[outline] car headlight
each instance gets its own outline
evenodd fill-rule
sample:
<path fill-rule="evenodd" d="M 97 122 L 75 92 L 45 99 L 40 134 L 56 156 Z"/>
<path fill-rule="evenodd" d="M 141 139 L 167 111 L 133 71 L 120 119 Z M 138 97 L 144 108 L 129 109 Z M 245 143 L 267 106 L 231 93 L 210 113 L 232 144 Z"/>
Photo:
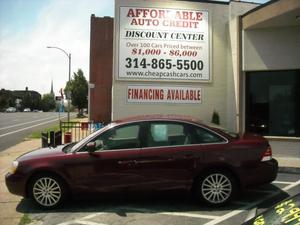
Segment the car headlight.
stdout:
<path fill-rule="evenodd" d="M 11 171 L 10 171 L 13 175 L 15 173 L 18 167 L 19 162 L 15 160 L 14 162 L 13 160 L 11 167 Z"/>

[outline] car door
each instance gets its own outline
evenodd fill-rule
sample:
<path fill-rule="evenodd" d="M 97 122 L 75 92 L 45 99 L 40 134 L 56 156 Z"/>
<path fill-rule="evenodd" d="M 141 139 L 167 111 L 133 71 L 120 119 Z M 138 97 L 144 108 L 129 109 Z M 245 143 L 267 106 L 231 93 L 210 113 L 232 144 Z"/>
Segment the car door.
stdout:
<path fill-rule="evenodd" d="M 191 126 L 192 142 L 193 144 L 198 146 L 203 155 L 203 161 L 199 161 L 197 165 L 198 169 L 200 170 L 204 167 L 209 167 L 216 166 L 229 163 L 234 155 L 229 151 L 228 150 L 228 140 L 224 137 L 220 135 L 212 130 L 205 127 L 197 126 Z"/>
<path fill-rule="evenodd" d="M 153 121 L 148 123 L 145 129 L 143 146 L 140 152 L 140 156 L 137 162 L 137 166 L 140 174 L 144 181 L 140 183 L 140 189 L 154 189 L 159 190 L 188 188 L 193 181 L 193 174 L 194 162 L 200 155 L 195 153 L 195 148 L 191 144 L 191 137 L 188 130 L 188 126 L 184 123 L 164 121 Z"/>
<path fill-rule="evenodd" d="M 140 144 L 139 134 L 140 130 L 140 123 L 133 123 L 135 124 L 130 124 L 114 127 L 102 133 L 91 141 L 97 144 L 96 151 L 91 153 L 87 151 L 87 143 L 72 156 L 72 160 L 68 161 L 69 165 L 66 168 L 71 176 L 72 182 L 76 191 L 81 192 L 103 192 L 120 191 L 130 189 L 130 187 L 137 185 L 139 178 L 136 170 L 135 163 L 139 156 Z"/>

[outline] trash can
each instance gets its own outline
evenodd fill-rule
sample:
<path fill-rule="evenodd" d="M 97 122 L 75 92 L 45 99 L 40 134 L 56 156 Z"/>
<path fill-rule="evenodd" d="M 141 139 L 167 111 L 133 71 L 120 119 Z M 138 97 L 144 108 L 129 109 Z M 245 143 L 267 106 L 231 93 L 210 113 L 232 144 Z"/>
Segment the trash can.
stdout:
<path fill-rule="evenodd" d="M 62 144 L 62 132 L 60 131 L 55 132 L 55 136 L 54 134 L 55 138 L 55 145 L 57 146 Z"/>
<path fill-rule="evenodd" d="M 66 132 L 64 135 L 64 142 L 65 144 L 68 143 L 72 142 L 72 133 L 70 132 Z"/>

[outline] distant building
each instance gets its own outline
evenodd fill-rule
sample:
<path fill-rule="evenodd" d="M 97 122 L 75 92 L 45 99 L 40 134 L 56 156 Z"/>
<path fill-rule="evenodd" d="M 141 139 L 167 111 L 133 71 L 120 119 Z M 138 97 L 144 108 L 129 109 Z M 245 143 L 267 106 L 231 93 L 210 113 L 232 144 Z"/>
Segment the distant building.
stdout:
<path fill-rule="evenodd" d="M 25 90 L 17 90 L 13 91 L 2 89 L 0 91 L 0 109 L 2 110 L 8 107 L 16 107 L 16 99 L 20 99 L 20 105 L 17 109 L 21 111 L 25 108 L 35 109 L 39 109 L 40 107 L 41 98 L 41 94 L 36 91 L 28 90 L 28 87 L 26 87 Z"/>

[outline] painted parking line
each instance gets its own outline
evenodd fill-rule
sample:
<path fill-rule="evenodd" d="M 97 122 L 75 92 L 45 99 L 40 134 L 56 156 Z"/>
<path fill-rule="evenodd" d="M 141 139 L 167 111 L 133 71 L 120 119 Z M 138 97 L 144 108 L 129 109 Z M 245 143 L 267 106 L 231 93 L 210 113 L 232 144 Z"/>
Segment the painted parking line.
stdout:
<path fill-rule="evenodd" d="M 154 213 L 157 215 L 164 215 L 196 218 L 206 219 L 211 220 L 204 225 L 215 225 L 225 221 L 241 213 L 251 209 L 265 201 L 279 194 L 283 191 L 287 191 L 300 185 L 300 180 L 294 182 L 276 181 L 272 183 L 285 184 L 288 186 L 276 191 L 258 190 L 249 190 L 252 191 L 265 193 L 269 193 L 265 197 L 251 203 L 247 202 L 237 201 L 231 202 L 234 204 L 238 204 L 243 206 L 238 209 L 225 214 L 221 216 L 217 216 L 201 214 L 192 213 L 178 212 L 161 212 L 145 208 L 125 207 L 118 207 L 118 209 L 123 210 L 136 212 L 149 213 Z M 109 214 L 109 210 L 106 212 L 95 213 L 84 217 L 58 224 L 59 225 L 70 225 L 74 224 L 91 225 L 107 225 L 109 224 L 97 223 L 99 222 L 87 221 L 99 215 Z"/>
<path fill-rule="evenodd" d="M 266 197 L 247 205 L 237 210 L 235 210 L 231 212 L 226 214 L 215 220 L 213 220 L 205 224 L 206 225 L 215 225 L 220 223 L 224 221 L 241 213 L 252 208 L 257 205 L 272 197 L 273 197 L 280 193 L 280 191 L 277 191 L 277 192 L 266 196 Z"/>
<path fill-rule="evenodd" d="M 266 196 L 266 197 L 247 205 L 247 206 L 242 207 L 241 209 L 235 210 L 220 217 L 205 224 L 206 225 L 215 225 L 220 223 L 228 219 L 241 213 L 254 207 L 271 198 L 281 193 L 282 189 L 283 191 L 287 191 L 297 186 L 298 185 L 300 185 L 300 180 L 296 181 L 291 184 L 280 190 L 274 192 Z"/>
<path fill-rule="evenodd" d="M 87 216 L 77 219 L 65 222 L 58 224 L 59 225 L 69 225 L 76 224 L 93 225 L 106 225 L 108 224 L 99 223 L 88 221 L 86 220 L 91 219 L 97 216 L 102 215 L 107 213 L 105 212 L 99 212 L 101 213 L 97 213 L 91 214 Z"/>
<path fill-rule="evenodd" d="M 140 208 L 128 207 L 122 207 L 118 209 L 121 209 L 131 211 L 147 212 L 151 213 L 155 213 L 160 215 L 164 215 L 179 216 L 195 218 L 210 219 L 216 219 L 220 217 L 218 216 L 207 215 L 201 214 L 188 213 L 180 212 L 163 212 L 155 211 L 147 209 Z"/>
<path fill-rule="evenodd" d="M 76 224 L 83 225 L 108 225 L 106 224 L 100 223 L 89 221 L 79 220 L 77 220 L 71 223 L 72 225 Z"/>
<path fill-rule="evenodd" d="M 282 189 L 284 191 L 286 191 L 295 187 L 299 185 L 300 185 L 300 180 L 297 181 L 289 185 Z"/>
<path fill-rule="evenodd" d="M 294 183 L 294 182 L 278 181 L 276 180 L 271 183 L 276 184 L 287 184 L 288 185 Z"/>
<path fill-rule="evenodd" d="M 156 214 L 159 214 L 164 215 L 179 216 L 194 218 L 209 219 L 216 219 L 220 217 L 218 216 L 206 215 L 200 214 L 186 213 L 170 212 L 163 212 L 159 213 Z"/>

